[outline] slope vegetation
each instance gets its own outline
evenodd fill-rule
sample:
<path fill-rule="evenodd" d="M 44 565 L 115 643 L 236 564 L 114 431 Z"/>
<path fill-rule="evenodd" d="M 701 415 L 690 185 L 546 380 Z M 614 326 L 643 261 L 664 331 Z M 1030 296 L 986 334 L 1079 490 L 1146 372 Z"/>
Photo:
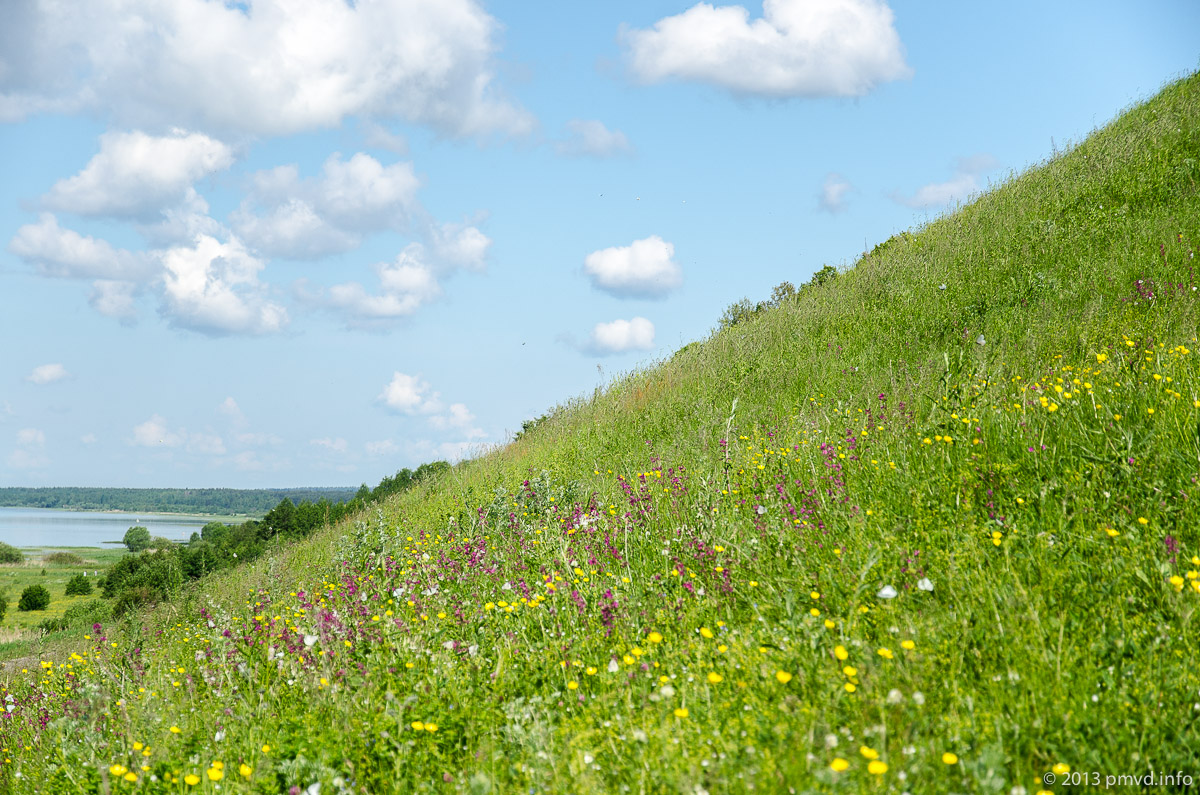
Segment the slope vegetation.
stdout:
<path fill-rule="evenodd" d="M 510 446 L 464 464 L 321 536 L 207 580 L 165 609 L 88 632 L 7 681 L 2 777 L 27 792 L 125 791 L 380 792 L 1060 792 L 1072 775 L 1200 774 L 1197 722 L 1200 583 L 1200 351 L 1195 249 L 1200 238 L 1200 76 L 1173 84 L 1072 149 L 923 228 L 888 240 L 841 275 L 766 308 L 589 398 L 557 409 Z"/>

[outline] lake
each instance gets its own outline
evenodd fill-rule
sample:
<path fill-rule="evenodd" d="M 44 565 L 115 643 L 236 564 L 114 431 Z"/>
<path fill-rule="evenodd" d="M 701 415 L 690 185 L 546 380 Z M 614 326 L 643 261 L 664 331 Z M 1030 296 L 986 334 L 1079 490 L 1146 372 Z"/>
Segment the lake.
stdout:
<path fill-rule="evenodd" d="M 40 547 L 55 546 L 78 547 L 103 547 L 108 542 L 121 542 L 127 530 L 132 526 L 145 526 L 153 536 L 159 536 L 178 541 L 186 541 L 206 523 L 213 520 L 209 517 L 129 512 L 96 512 L 30 508 L 0 507 L 0 541 L 18 547 Z"/>

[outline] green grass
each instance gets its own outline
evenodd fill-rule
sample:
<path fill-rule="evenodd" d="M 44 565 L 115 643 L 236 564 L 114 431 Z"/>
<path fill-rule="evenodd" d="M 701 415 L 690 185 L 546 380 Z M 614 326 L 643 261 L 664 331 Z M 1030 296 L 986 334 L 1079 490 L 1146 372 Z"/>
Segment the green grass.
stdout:
<path fill-rule="evenodd" d="M 1200 605 L 1200 322 L 1192 253 L 1200 242 L 1200 76 L 1178 81 L 1064 154 L 1003 184 L 966 207 L 883 244 L 837 278 L 553 412 L 512 445 L 460 466 L 349 523 L 205 581 L 153 612 L 49 645 L 42 668 L 9 676 L 13 716 L 1 724 L 5 781 L 28 791 L 300 791 L 320 781 L 322 792 L 1038 792 L 1044 775 L 1200 772 L 1197 609 Z"/>
<path fill-rule="evenodd" d="M 11 638 L 30 635 L 35 627 L 46 619 L 60 617 L 67 608 L 77 602 L 99 597 L 98 591 L 89 596 L 65 596 L 66 583 L 78 573 L 86 572 L 89 578 L 98 572 L 102 576 L 107 568 L 126 553 L 124 547 L 102 548 L 39 547 L 35 549 L 23 549 L 26 559 L 22 564 L 0 564 L 0 592 L 7 595 L 9 606 L 4 618 L 0 623 L 0 637 Z M 51 603 L 45 611 L 18 611 L 17 605 L 23 591 L 31 585 L 42 585 L 51 593 Z M 82 563 L 64 565 L 46 561 L 47 557 L 57 552 L 71 553 L 78 556 Z M 0 645 L 0 659 L 5 659 L 7 651 L 19 650 L 19 645 L 13 644 L 6 647 Z"/>

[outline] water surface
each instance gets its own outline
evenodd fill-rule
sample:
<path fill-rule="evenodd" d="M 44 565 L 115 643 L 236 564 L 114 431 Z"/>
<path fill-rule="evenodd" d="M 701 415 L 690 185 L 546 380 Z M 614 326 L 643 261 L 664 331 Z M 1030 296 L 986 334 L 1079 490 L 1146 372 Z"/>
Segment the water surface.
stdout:
<path fill-rule="evenodd" d="M 129 512 L 100 512 L 10 507 L 0 507 L 0 541 L 19 547 L 47 547 L 51 546 L 100 547 L 113 542 L 120 543 L 129 527 L 138 526 L 147 528 L 152 536 L 160 536 L 177 541 L 186 541 L 205 524 L 211 521 L 210 517 Z"/>

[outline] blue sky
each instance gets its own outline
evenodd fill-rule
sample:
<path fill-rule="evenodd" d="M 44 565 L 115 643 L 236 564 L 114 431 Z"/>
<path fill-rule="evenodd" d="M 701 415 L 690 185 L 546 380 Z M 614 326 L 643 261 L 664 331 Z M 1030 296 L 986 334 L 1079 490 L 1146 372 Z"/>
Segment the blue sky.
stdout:
<path fill-rule="evenodd" d="M 356 485 L 429 460 L 460 457 L 506 441 L 523 421 L 707 335 L 726 306 L 741 297 L 763 298 L 783 279 L 800 284 L 824 264 L 847 265 L 863 250 L 1042 160 L 1199 65 L 1200 6 L 1193 2 L 961 3 L 772 0 L 741 6 L 666 2 L 543 3 L 458 0 L 176 0 L 94 0 L 65 22 L 49 0 L 14 0 L 0 41 L 0 485 L 235 486 Z"/>

